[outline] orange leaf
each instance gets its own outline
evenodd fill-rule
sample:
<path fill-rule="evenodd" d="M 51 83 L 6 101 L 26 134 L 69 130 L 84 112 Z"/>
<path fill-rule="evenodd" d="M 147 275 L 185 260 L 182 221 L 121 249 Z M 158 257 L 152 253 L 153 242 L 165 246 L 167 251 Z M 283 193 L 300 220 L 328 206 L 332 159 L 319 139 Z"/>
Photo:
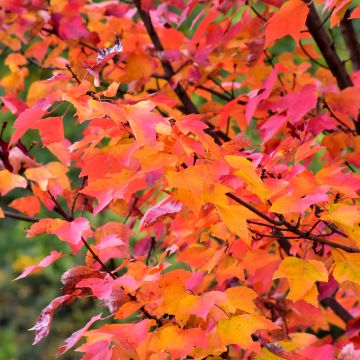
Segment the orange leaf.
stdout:
<path fill-rule="evenodd" d="M 25 178 L 19 175 L 14 174 L 5 169 L 0 171 L 0 192 L 2 196 L 5 195 L 12 190 L 19 187 L 22 188 L 26 188 L 27 186 L 27 182 Z"/>
<path fill-rule="evenodd" d="M 16 199 L 9 204 L 9 207 L 11 207 L 27 215 L 32 216 L 36 215 L 40 210 L 40 204 L 39 199 L 35 196 L 27 196 Z"/>
<path fill-rule="evenodd" d="M 286 35 L 291 35 L 298 44 L 301 35 L 300 31 L 306 28 L 305 24 L 307 16 L 309 10 L 305 2 L 298 0 L 289 0 L 283 4 L 279 11 L 271 18 L 266 28 L 266 38 L 265 47 L 267 47 L 271 44 L 276 40 Z"/>

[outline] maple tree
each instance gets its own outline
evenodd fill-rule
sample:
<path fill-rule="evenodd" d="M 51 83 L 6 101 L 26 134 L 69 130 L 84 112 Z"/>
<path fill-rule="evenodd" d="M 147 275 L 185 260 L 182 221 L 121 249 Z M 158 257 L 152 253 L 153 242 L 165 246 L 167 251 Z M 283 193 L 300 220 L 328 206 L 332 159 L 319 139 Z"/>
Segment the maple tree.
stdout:
<path fill-rule="evenodd" d="M 359 191 L 360 187 L 360 45 L 355 33 L 360 11 L 351 1 L 264 0 L 256 2 L 228 0 L 194 1 L 130 1 L 88 2 L 83 0 L 55 1 L 32 0 L 2 2 L 0 40 L 8 73 L 0 80 L 3 116 L 13 114 L 13 131 L 7 137 L 8 122 L 3 122 L 0 143 L 2 167 L 0 171 L 1 217 L 28 221 L 27 238 L 46 233 L 69 245 L 66 253 L 59 251 L 56 240 L 49 255 L 37 264 L 27 267 L 17 280 L 75 254 L 79 264 L 62 274 L 62 292 L 42 311 L 34 327 L 36 344 L 48 335 L 56 310 L 86 296 L 98 299 L 96 313 L 81 329 L 74 332 L 57 351 L 58 356 L 77 346 L 86 359 L 250 358 L 263 359 L 359 359 L 360 233 Z M 75 127 L 77 139 L 65 137 L 66 126 Z M 45 162 L 35 157 L 36 147 L 48 155 Z M 11 202 L 7 194 L 16 189 L 20 195 Z M 330 331 L 332 325 L 342 330 L 336 338 Z M 26 141 L 30 130 L 33 142 Z"/>

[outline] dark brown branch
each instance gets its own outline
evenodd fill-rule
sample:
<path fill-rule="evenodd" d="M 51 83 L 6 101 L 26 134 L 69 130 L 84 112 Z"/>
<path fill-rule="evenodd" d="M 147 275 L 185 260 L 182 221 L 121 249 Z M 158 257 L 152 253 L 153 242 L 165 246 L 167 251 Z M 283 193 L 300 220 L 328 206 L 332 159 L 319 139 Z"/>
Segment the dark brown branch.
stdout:
<path fill-rule="evenodd" d="M 155 237 L 151 237 L 150 249 L 149 249 L 145 263 L 147 264 L 145 265 L 149 265 L 150 260 L 151 256 L 153 253 L 155 249 L 156 242 Z"/>
<path fill-rule="evenodd" d="M 287 229 L 284 231 L 289 231 L 297 235 L 302 239 L 309 240 L 315 243 L 329 246 L 333 248 L 337 248 L 345 251 L 351 253 L 360 253 L 360 249 L 358 249 L 345 245 L 334 242 L 316 235 L 311 234 L 308 232 L 300 230 L 298 227 L 293 225 L 287 221 L 281 215 L 281 221 L 274 220 L 267 215 L 262 212 L 255 207 L 231 193 L 226 193 L 226 195 L 238 203 L 242 205 L 258 216 L 272 224 L 276 226 L 282 226 Z"/>
<path fill-rule="evenodd" d="M 134 210 L 139 199 L 140 198 L 136 197 L 135 198 L 131 206 L 131 207 L 128 212 L 124 220 L 124 223 L 126 223 Z"/>
<path fill-rule="evenodd" d="M 259 19 L 266 23 L 268 20 L 258 12 L 256 8 L 251 4 L 250 5 L 250 1 L 245 1 L 245 4 L 249 5 L 251 9 Z"/>
<path fill-rule="evenodd" d="M 135 0 L 134 3 L 147 31 L 150 38 L 156 50 L 163 53 L 164 49 L 163 46 L 153 25 L 149 12 L 143 10 L 141 4 L 141 0 Z M 177 95 L 182 103 L 184 107 L 186 114 L 199 113 L 196 107 L 191 100 L 182 86 L 178 83 L 174 90 Z M 161 63 L 165 72 L 167 79 L 170 79 L 176 74 L 169 61 L 165 60 L 161 60 Z"/>
<path fill-rule="evenodd" d="M 21 220 L 34 223 L 39 221 L 40 219 L 38 218 L 25 215 L 16 213 L 10 211 L 4 210 L 3 212 L 5 217 L 9 218 L 18 219 L 16 220 Z"/>
<path fill-rule="evenodd" d="M 66 212 L 59 203 L 56 199 L 52 194 L 50 191 L 47 191 L 51 199 L 54 203 L 56 207 L 55 208 L 58 213 L 67 221 L 72 221 L 75 219 L 70 215 L 66 213 Z"/>
<path fill-rule="evenodd" d="M 274 238 L 281 239 L 279 238 L 286 239 L 301 239 L 301 237 L 299 236 L 291 236 L 281 235 L 267 234 L 261 233 L 253 229 L 249 228 L 249 231 L 254 234 L 257 235 L 262 238 L 264 237 L 267 238 Z"/>
<path fill-rule="evenodd" d="M 206 77 L 210 80 L 217 86 L 226 94 L 232 99 L 234 99 L 234 97 L 228 90 L 223 87 L 223 85 L 214 78 L 210 76 Z"/>
<path fill-rule="evenodd" d="M 133 0 L 136 7 L 140 17 L 142 20 L 149 36 L 155 48 L 159 52 L 163 52 L 164 48 L 153 25 L 149 12 L 142 9 L 141 0 Z M 180 83 L 178 83 L 174 89 L 175 92 L 182 104 L 184 109 L 184 114 L 199 114 L 198 110 L 185 90 Z M 206 122 L 209 128 L 206 132 L 213 137 L 215 140 L 220 139 L 224 141 L 228 141 L 231 139 L 225 134 L 218 130 L 215 130 L 215 126 L 209 122 Z M 165 60 L 160 60 L 165 73 L 166 80 L 171 84 L 172 77 L 176 74 L 172 66 L 169 61 Z"/>
<path fill-rule="evenodd" d="M 273 229 L 274 227 L 274 225 L 264 223 L 252 220 L 247 220 L 247 223 L 261 226 L 266 227 L 268 227 Z M 276 228 L 279 230 L 286 231 L 286 229 L 282 228 Z"/>
<path fill-rule="evenodd" d="M 99 263 L 102 267 L 108 274 L 112 279 L 116 279 L 117 277 L 116 275 L 112 273 L 112 272 L 106 265 L 97 255 L 92 249 L 91 247 L 83 237 L 81 237 L 81 240 L 87 249 L 91 254 L 95 260 L 95 261 Z"/>
<path fill-rule="evenodd" d="M 347 238 L 348 237 L 345 233 L 340 230 L 334 225 L 333 224 L 328 222 L 324 220 L 322 220 L 325 225 L 335 233 L 339 234 L 340 235 Z"/>
<path fill-rule="evenodd" d="M 352 315 L 333 297 L 329 297 L 321 301 L 322 305 L 325 307 L 330 307 L 337 316 L 338 316 L 346 323 L 352 319 L 353 319 Z"/>
<path fill-rule="evenodd" d="M 346 45 L 349 51 L 350 56 L 353 68 L 353 70 L 360 70 L 360 45 L 356 35 L 356 31 L 355 30 L 351 19 L 349 19 L 351 12 L 350 10 L 347 10 L 344 17 L 340 23 L 340 28 Z"/>
<path fill-rule="evenodd" d="M 233 194 L 229 192 L 225 195 L 232 199 L 236 202 L 242 205 L 248 209 L 252 212 L 256 214 L 260 217 L 272 224 L 278 226 L 284 225 L 282 224 L 284 223 L 271 218 L 259 210 L 255 207 L 251 205 L 245 201 L 239 198 Z"/>
<path fill-rule="evenodd" d="M 336 79 L 337 82 L 340 89 L 344 89 L 353 86 L 352 81 L 337 53 L 333 46 L 330 38 L 323 26 L 320 18 L 314 5 L 313 1 L 305 1 L 309 9 L 309 13 L 306 22 L 306 24 L 319 49 L 328 65 L 331 72 Z"/>
<path fill-rule="evenodd" d="M 66 64 L 66 67 L 71 74 L 73 79 L 79 84 L 81 84 L 81 82 L 77 76 L 73 71 L 70 65 L 68 64 Z"/>
<path fill-rule="evenodd" d="M 285 220 L 283 220 L 283 225 L 288 228 L 287 229 L 295 234 L 299 235 L 301 238 L 309 240 L 319 244 L 327 245 L 331 247 L 340 249 L 350 253 L 360 253 L 360 249 L 358 249 L 348 246 L 342 244 L 336 243 L 330 240 L 325 239 L 316 235 L 310 234 L 299 229 L 291 224 Z"/>

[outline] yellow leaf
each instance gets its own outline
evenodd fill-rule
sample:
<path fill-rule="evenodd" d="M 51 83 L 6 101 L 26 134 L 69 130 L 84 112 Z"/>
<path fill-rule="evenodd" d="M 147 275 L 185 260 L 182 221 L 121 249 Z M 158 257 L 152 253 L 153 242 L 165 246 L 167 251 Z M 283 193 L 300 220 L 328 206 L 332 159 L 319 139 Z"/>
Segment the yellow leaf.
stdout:
<path fill-rule="evenodd" d="M 287 298 L 291 300 L 296 301 L 303 299 L 317 307 L 317 290 L 315 286 L 316 281 L 328 281 L 328 273 L 326 267 L 322 262 L 314 260 L 305 260 L 294 257 L 286 257 L 281 263 L 278 270 L 274 273 L 273 278 L 287 278 L 290 287 L 290 291 Z"/>
<path fill-rule="evenodd" d="M 225 156 L 225 160 L 229 163 L 230 166 L 237 169 L 235 175 L 242 179 L 250 189 L 253 192 L 263 201 L 268 197 L 268 191 L 265 185 L 262 181 L 259 176 L 256 172 L 253 163 L 246 159 L 246 157 L 229 155 L 230 156 Z"/>
<path fill-rule="evenodd" d="M 237 286 L 229 288 L 225 291 L 225 293 L 229 299 L 225 302 L 218 305 L 229 313 L 234 313 L 238 310 L 244 311 L 253 314 L 258 310 L 254 303 L 254 299 L 258 296 L 255 291 L 245 286 Z"/>
<path fill-rule="evenodd" d="M 154 352 L 160 352 L 163 354 L 169 354 L 170 356 L 162 357 L 160 358 L 178 359 L 186 357 L 189 354 L 196 348 L 201 348 L 205 349 L 207 346 L 207 337 L 205 331 L 199 328 L 181 329 L 175 325 L 169 324 L 159 328 L 154 332 L 153 332 L 147 345 L 147 350 L 149 353 Z M 140 358 L 148 358 L 148 356 Z"/>
<path fill-rule="evenodd" d="M 230 231 L 234 232 L 236 235 L 248 245 L 250 245 L 251 241 L 249 234 L 248 228 L 247 219 L 254 217 L 252 213 L 248 210 L 240 205 L 215 205 L 218 211 L 221 218 Z"/>
<path fill-rule="evenodd" d="M 321 216 L 321 219 L 325 220 L 329 220 L 343 225 L 352 227 L 356 223 L 360 222 L 360 211 L 359 207 L 355 205 L 334 204 L 330 206 L 328 213 Z"/>
<path fill-rule="evenodd" d="M 336 280 L 341 283 L 346 281 L 350 281 L 360 285 L 360 254 L 356 253 L 352 254 L 338 250 L 333 252 L 333 257 L 336 263 L 335 268 L 333 274 Z"/>
<path fill-rule="evenodd" d="M 49 169 L 45 166 L 39 166 L 41 167 L 34 168 L 30 168 L 25 170 L 25 175 L 28 179 L 33 181 L 37 183 L 42 191 L 46 191 L 48 187 L 48 183 L 50 179 L 54 179 L 55 177 Z"/>
<path fill-rule="evenodd" d="M 251 218 L 254 218 L 254 214 L 244 207 L 240 205 L 235 205 L 229 204 L 229 199 L 225 194 L 232 190 L 224 185 L 219 184 L 215 184 L 212 192 L 206 193 L 204 194 L 205 200 L 211 202 L 215 205 L 220 216 L 223 221 L 230 231 L 233 232 L 243 240 L 246 244 L 250 245 L 251 240 L 249 234 L 247 220 Z"/>
<path fill-rule="evenodd" d="M 218 329 L 220 337 L 223 343 L 223 345 L 236 344 L 245 349 L 249 348 L 253 345 L 253 341 L 251 336 L 254 332 L 258 330 L 263 329 L 271 330 L 278 329 L 278 326 L 273 323 L 269 320 L 259 315 L 254 315 L 244 314 L 242 315 L 234 316 L 229 319 L 224 319 L 218 322 Z"/>

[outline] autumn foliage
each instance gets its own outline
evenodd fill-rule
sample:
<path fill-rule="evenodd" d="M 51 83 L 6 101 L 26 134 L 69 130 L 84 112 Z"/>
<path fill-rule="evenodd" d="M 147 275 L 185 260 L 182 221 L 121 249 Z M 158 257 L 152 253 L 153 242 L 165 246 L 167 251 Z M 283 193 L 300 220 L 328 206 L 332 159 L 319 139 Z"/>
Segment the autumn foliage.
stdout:
<path fill-rule="evenodd" d="M 3 123 L 0 142 L 1 168 L 0 173 L 1 217 L 28 221 L 27 238 L 49 233 L 54 240 L 51 254 L 19 275 L 18 280 L 73 255 L 78 264 L 61 275 L 62 290 L 42 312 L 34 326 L 35 344 L 47 337 L 59 307 L 69 307 L 82 296 L 97 299 L 93 317 L 64 342 L 57 356 L 75 348 L 88 360 L 123 359 L 359 359 L 360 287 L 360 115 L 360 46 L 356 36 L 360 12 L 350 1 L 263 0 L 155 1 L 16 0 L 2 2 L 0 13 L 0 42 L 5 73 L 0 80 L 3 117 L 12 119 Z M 60 242 L 68 243 L 67 251 L 58 251 Z M 36 158 L 40 148 L 46 160 Z M 7 200 L 14 191 L 18 194 L 15 200 Z M 69 127 L 77 136 L 66 136 Z"/>

